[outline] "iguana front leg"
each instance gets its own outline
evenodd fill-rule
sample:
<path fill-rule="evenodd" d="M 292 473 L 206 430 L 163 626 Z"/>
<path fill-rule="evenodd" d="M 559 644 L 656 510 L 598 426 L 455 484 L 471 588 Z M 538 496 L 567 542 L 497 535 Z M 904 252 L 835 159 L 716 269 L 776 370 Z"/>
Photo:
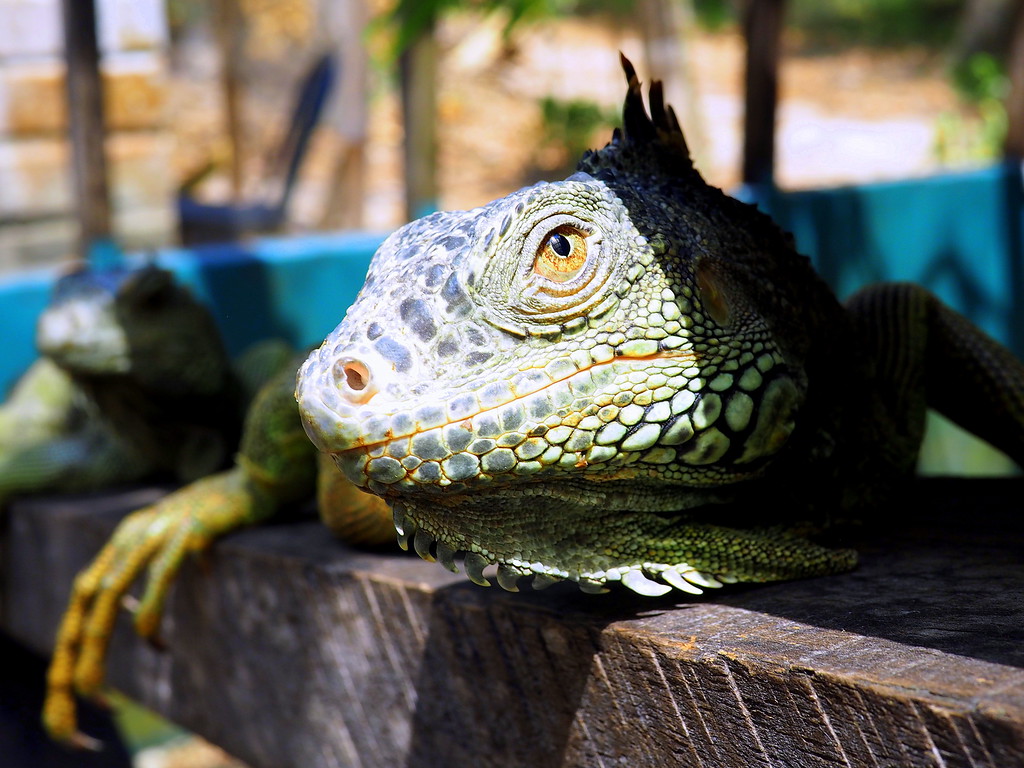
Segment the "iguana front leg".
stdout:
<path fill-rule="evenodd" d="M 144 569 L 149 569 L 148 583 L 135 616 L 135 627 L 143 636 L 152 637 L 156 631 L 170 583 L 187 555 L 204 550 L 217 538 L 230 530 L 268 518 L 282 505 L 313 495 L 315 470 L 314 449 L 303 432 L 293 397 L 294 367 L 271 380 L 258 395 L 249 414 L 235 468 L 190 484 L 151 506 L 127 516 L 90 567 L 76 579 L 67 612 L 60 627 L 48 679 L 48 692 L 42 719 L 55 739 L 86 747 L 92 741 L 77 731 L 73 690 L 87 695 L 96 692 L 104 677 L 104 658 L 117 610 L 127 590 Z"/>
<path fill-rule="evenodd" d="M 656 596 L 667 593 L 672 588 L 696 594 L 702 594 L 701 587 L 716 588 L 724 583 L 777 581 L 835 574 L 850 570 L 857 564 L 857 553 L 850 549 L 830 549 L 814 543 L 798 535 L 796 527 L 776 526 L 745 529 L 687 521 L 667 521 L 654 515 L 639 515 L 618 525 L 610 524 L 608 529 L 612 538 L 604 543 L 607 550 L 616 548 L 617 535 L 623 543 L 615 555 L 626 563 L 620 567 L 618 577 L 627 587 L 641 594 Z"/>
<path fill-rule="evenodd" d="M 1006 348 L 994 341 L 966 318 L 945 306 L 938 298 L 920 286 L 908 283 L 881 283 L 864 288 L 845 302 L 865 349 L 873 358 L 889 417 L 883 444 L 891 454 L 904 456 L 911 464 L 916 458 L 927 408 L 932 408 L 1004 452 L 1020 466 L 1024 468 L 1024 364 Z"/>
<path fill-rule="evenodd" d="M 276 502 L 250 480 L 239 466 L 196 482 L 123 520 L 96 559 L 74 581 L 71 597 L 56 638 L 54 655 L 49 669 L 43 717 L 46 728 L 56 739 L 86 748 L 94 744 L 90 738 L 77 732 L 74 692 L 87 696 L 96 694 L 104 679 L 106 654 L 118 610 L 127 591 L 142 572 L 149 569 L 144 595 L 135 610 L 134 627 L 142 637 L 155 637 L 169 587 L 187 555 L 203 551 L 218 537 L 236 528 L 267 518 L 276 509 Z"/>
<path fill-rule="evenodd" d="M 318 452 L 317 503 L 320 518 L 336 537 L 351 545 L 366 547 L 378 547 L 395 543 L 395 531 L 391 509 L 381 498 L 358 489 L 347 479 L 328 455 Z"/>

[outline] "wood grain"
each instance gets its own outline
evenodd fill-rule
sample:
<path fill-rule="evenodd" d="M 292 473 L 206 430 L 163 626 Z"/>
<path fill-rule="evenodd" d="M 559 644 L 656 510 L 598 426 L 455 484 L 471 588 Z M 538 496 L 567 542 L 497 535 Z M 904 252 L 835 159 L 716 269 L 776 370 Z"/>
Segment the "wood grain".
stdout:
<path fill-rule="evenodd" d="M 921 766 L 1010 768 L 1024 764 L 1024 552 L 1020 503 L 1024 481 L 930 481 L 916 482 L 881 515 L 887 532 L 866 529 L 853 537 L 863 553 L 861 568 L 844 576 L 773 585 L 730 588 L 702 598 L 641 600 L 620 591 L 594 598 L 567 587 L 513 594 L 473 586 L 461 577 L 407 555 L 356 552 L 338 544 L 314 519 L 278 524 L 229 536 L 201 561 L 187 565 L 170 601 L 161 653 L 139 642 L 122 626 L 112 648 L 112 679 L 118 687 L 257 767 L 489 765 L 509 766 Z M 24 500 L 9 510 L 3 533 L 3 626 L 18 639 L 42 651 L 48 647 L 73 574 L 101 544 L 120 515 L 158 492 L 144 489 L 75 500 Z M 906 519 L 897 531 L 890 528 L 896 510 Z"/>

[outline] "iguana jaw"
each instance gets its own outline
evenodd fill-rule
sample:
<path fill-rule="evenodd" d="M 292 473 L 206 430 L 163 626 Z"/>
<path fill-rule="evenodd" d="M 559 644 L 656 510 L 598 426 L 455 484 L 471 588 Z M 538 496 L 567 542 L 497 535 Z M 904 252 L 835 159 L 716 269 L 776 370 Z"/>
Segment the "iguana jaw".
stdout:
<path fill-rule="evenodd" d="M 733 483 L 756 475 L 765 460 L 782 448 L 793 428 L 799 395 L 784 366 L 764 350 L 738 354 L 731 374 L 713 374 L 713 389 L 700 359 L 690 353 L 661 353 L 580 365 L 581 359 L 540 371 L 532 369 L 485 386 L 468 399 L 474 410 L 463 410 L 458 401 L 439 407 L 432 401 L 355 403 L 337 395 L 337 366 L 325 364 L 314 352 L 300 374 L 297 394 L 306 432 L 319 449 L 332 455 L 352 483 L 387 498 L 408 495 L 454 495 L 470 490 L 513 486 L 553 477 L 564 479 L 582 475 L 597 481 L 641 478 L 699 488 Z M 629 382 L 636 373 L 664 385 L 641 407 Z"/>
<path fill-rule="evenodd" d="M 519 579 L 527 575 L 533 588 L 542 589 L 562 580 L 574 581 L 584 592 L 605 592 L 609 583 L 618 582 L 638 593 L 651 596 L 663 595 L 673 588 L 699 595 L 702 587 L 717 587 L 736 580 L 730 573 L 712 574 L 682 562 L 658 562 L 654 550 L 644 553 L 643 537 L 646 531 L 653 537 L 674 524 L 679 518 L 607 509 L 597 513 L 590 504 L 579 504 L 588 495 L 581 487 L 562 484 L 559 494 L 545 497 L 543 487 L 529 486 L 520 488 L 517 501 L 504 496 L 498 501 L 489 492 L 458 500 L 457 507 L 409 499 L 392 502 L 399 545 L 404 549 L 411 547 L 423 560 L 440 562 L 447 570 L 458 572 L 456 561 L 461 557 L 469 580 L 484 587 L 491 585 L 483 569 L 494 565 L 497 584 L 509 591 L 517 591 Z M 677 505 L 680 501 L 678 488 L 670 501 L 666 493 L 665 502 Z"/>
<path fill-rule="evenodd" d="M 382 496 L 393 506 L 400 544 L 451 569 L 457 554 L 463 552 L 470 579 L 483 584 L 483 567 L 497 564 L 499 585 L 512 589 L 520 576 L 532 575 L 535 587 L 570 579 L 587 591 L 603 591 L 605 583 L 619 581 L 642 594 L 661 594 L 673 588 L 692 592 L 738 578 L 730 570 L 714 569 L 711 564 L 652 555 L 662 545 L 661 532 L 683 510 L 729 500 L 731 485 L 757 476 L 791 432 L 798 397 L 784 366 L 765 352 L 738 356 L 733 381 L 759 382 L 745 391 L 737 383 L 736 394 L 755 404 L 745 423 L 729 411 L 730 393 L 724 390 L 697 397 L 685 385 L 689 380 L 700 393 L 709 389 L 694 354 L 621 357 L 566 375 L 522 397 L 423 431 L 401 431 L 410 418 L 391 415 L 383 440 L 368 440 L 383 416 L 376 401 L 345 404 L 322 396 L 323 362 L 312 355 L 299 378 L 298 397 L 304 424 L 314 443 L 330 454 L 353 483 Z M 615 415 L 631 423 L 631 412 L 610 404 L 633 372 L 655 373 L 659 368 L 683 379 L 676 383 L 677 396 L 660 401 L 667 418 L 651 423 L 660 440 L 636 438 L 643 423 L 621 424 Z M 580 419 L 559 415 L 575 425 L 566 437 L 529 414 L 556 414 L 560 398 L 580 409 Z M 722 438 L 735 443 L 731 464 L 702 465 L 707 446 Z M 756 459 L 744 460 L 747 446 L 756 446 Z M 414 401 L 403 403 L 406 414 L 418 411 Z M 679 460 L 675 468 L 651 459 Z M 541 397 L 541 408 L 534 410 L 532 399 Z M 498 435 L 502 425 L 514 428 Z M 688 379 L 676 369 L 690 370 Z M 658 419 L 656 410 L 643 412 Z"/>

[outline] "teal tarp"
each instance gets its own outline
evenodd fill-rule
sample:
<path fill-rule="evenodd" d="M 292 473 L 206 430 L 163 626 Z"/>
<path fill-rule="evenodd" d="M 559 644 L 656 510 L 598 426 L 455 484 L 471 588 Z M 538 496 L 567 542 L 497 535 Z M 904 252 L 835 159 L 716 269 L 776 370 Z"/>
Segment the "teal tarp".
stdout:
<path fill-rule="evenodd" d="M 1021 245 L 1022 196 L 1020 167 L 1008 163 L 976 171 L 880 184 L 791 192 L 748 190 L 744 195 L 771 213 L 782 227 L 792 232 L 801 251 L 811 257 L 817 269 L 842 298 L 871 282 L 898 280 L 920 283 L 1024 357 L 1024 257 Z"/>
<path fill-rule="evenodd" d="M 211 304 L 232 355 L 257 339 L 281 337 L 300 347 L 319 343 L 338 324 L 363 283 L 370 259 L 385 235 L 373 233 L 360 233 L 257 240 L 250 243 L 162 251 L 154 255 L 129 257 L 129 263 L 151 258 L 172 271 L 201 298 Z M 33 341 L 36 320 L 48 300 L 57 272 L 37 272 L 14 276 L 0 283 L 0 312 L 5 348 L 0 360 L 0 392 L 5 392 L 36 356 Z"/>

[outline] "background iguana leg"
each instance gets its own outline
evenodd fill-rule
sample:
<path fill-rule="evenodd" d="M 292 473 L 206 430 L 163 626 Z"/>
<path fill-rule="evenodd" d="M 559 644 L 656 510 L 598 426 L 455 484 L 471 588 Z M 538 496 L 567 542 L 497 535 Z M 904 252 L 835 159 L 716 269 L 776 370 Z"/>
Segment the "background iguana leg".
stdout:
<path fill-rule="evenodd" d="M 277 375 L 259 394 L 250 411 L 235 468 L 185 486 L 154 505 L 127 516 L 91 566 L 76 579 L 67 612 L 59 630 L 49 676 L 43 717 L 46 727 L 57 740 L 88 746 L 90 740 L 77 732 L 73 692 L 94 693 L 104 677 L 104 659 L 117 611 L 124 595 L 143 569 L 149 568 L 149 581 L 136 614 L 136 629 L 149 637 L 155 633 L 169 586 L 187 554 L 206 549 L 217 537 L 235 528 L 263 520 L 284 504 L 312 496 L 314 488 L 315 450 L 301 427 L 293 394 L 294 368 Z"/>
<path fill-rule="evenodd" d="M 867 287 L 849 298 L 846 305 L 866 349 L 873 354 L 879 379 L 889 385 L 890 415 L 907 414 L 907 435 L 920 439 L 928 406 L 995 446 L 1024 468 L 1024 363 L 965 318 L 949 308 L 923 287 L 907 283 L 884 283 Z"/>
<path fill-rule="evenodd" d="M 137 481 L 153 470 L 150 462 L 136 452 L 131 451 L 105 425 L 97 421 L 81 426 L 70 434 L 42 441 L 10 448 L 0 454 L 0 502 L 14 494 L 34 493 L 58 489 L 62 492 L 84 491 Z"/>
<path fill-rule="evenodd" d="M 46 358 L 39 358 L 23 373 L 0 408 L 0 453 L 27 442 L 55 437 L 66 432 L 82 409 L 81 397 L 71 378 L 52 361 Z"/>
<path fill-rule="evenodd" d="M 41 358 L 28 368 L 0 409 L 0 501 L 19 493 L 59 490 L 69 492 L 134 481 L 153 469 L 151 464 L 126 446 L 89 405 L 72 379 L 51 360 Z"/>

